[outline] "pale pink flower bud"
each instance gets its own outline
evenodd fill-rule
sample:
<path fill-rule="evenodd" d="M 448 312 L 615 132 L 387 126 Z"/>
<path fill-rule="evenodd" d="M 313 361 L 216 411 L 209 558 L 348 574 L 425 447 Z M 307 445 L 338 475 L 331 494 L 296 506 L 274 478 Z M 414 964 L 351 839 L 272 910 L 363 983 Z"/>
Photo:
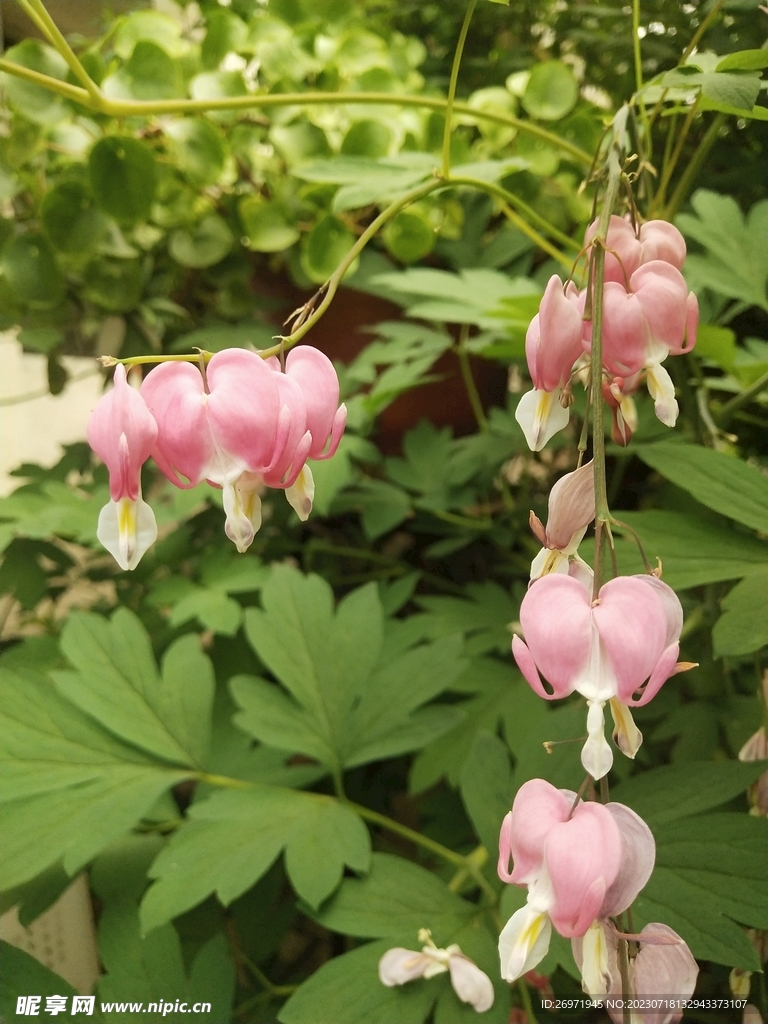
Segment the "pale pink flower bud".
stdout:
<path fill-rule="evenodd" d="M 637 706 L 647 703 L 676 670 L 682 615 L 680 603 L 673 591 L 654 576 L 617 577 L 603 586 L 594 604 L 587 588 L 571 576 L 551 574 L 533 582 L 523 600 L 520 611 L 520 621 L 526 641 L 514 636 L 511 650 L 519 668 L 535 692 L 546 699 L 559 699 L 577 690 L 589 703 L 588 728 L 589 738 L 582 754 L 582 764 L 597 779 L 608 771 L 613 761 L 603 735 L 602 708 L 605 702 L 616 698 L 622 705 Z M 540 674 L 546 678 L 553 692 L 545 691 Z"/>
<path fill-rule="evenodd" d="M 336 372 L 331 362 L 325 354 L 310 346 L 299 346 L 288 353 L 285 366 L 286 375 L 298 384 L 304 396 L 306 407 L 306 423 L 312 439 L 308 457 L 314 460 L 329 459 L 335 452 L 345 429 L 347 411 L 345 405 L 339 406 L 339 384 Z"/>
<path fill-rule="evenodd" d="M 570 473 L 566 474 L 555 483 L 549 495 L 547 525 L 542 536 L 536 525 L 542 526 L 531 512 L 532 527 L 544 546 L 533 562 L 531 568 L 531 579 L 536 579 L 551 572 L 568 573 L 570 559 L 576 556 L 577 548 L 595 515 L 594 482 L 594 467 L 591 461 Z"/>
<path fill-rule="evenodd" d="M 118 365 L 115 371 L 113 388 L 100 399 L 90 418 L 87 435 L 90 446 L 108 467 L 110 478 L 110 502 L 101 510 L 97 531 L 98 539 L 124 570 L 135 568 L 143 554 L 156 538 L 157 532 L 155 517 L 148 505 L 141 499 L 141 467 L 153 451 L 158 431 L 157 424 L 141 395 L 128 384 L 124 365 Z"/>

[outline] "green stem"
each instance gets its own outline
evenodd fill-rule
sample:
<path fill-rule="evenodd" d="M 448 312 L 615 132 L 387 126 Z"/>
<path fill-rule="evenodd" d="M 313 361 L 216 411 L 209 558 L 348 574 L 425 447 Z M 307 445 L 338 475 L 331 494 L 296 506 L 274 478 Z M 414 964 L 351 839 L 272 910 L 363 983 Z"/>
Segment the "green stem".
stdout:
<path fill-rule="evenodd" d="M 719 113 L 714 119 L 698 146 L 687 166 L 669 202 L 661 215 L 664 219 L 672 221 L 685 200 L 715 141 L 726 118 L 725 114 Z"/>
<path fill-rule="evenodd" d="M 61 95 L 68 99 L 73 100 L 91 109 L 97 109 L 93 102 L 89 102 L 90 98 L 89 93 L 84 89 L 59 80 L 14 63 L 4 58 L 0 58 L 0 70 L 40 86 L 50 91 Z"/>
<path fill-rule="evenodd" d="M 464 19 L 457 43 L 450 77 L 447 104 L 445 112 L 445 123 L 442 148 L 442 174 L 444 178 L 448 178 L 450 173 L 450 146 L 452 130 L 452 118 L 459 70 L 464 47 L 473 13 L 478 0 L 470 0 Z"/>
<path fill-rule="evenodd" d="M 99 88 L 93 81 L 45 8 L 41 0 L 17 0 L 28 16 L 37 26 L 59 52 L 90 95 L 97 100 L 101 95 Z"/>
<path fill-rule="evenodd" d="M 527 1024 L 537 1024 L 536 1018 L 533 1010 L 531 998 L 527 983 L 522 976 L 516 984 L 520 995 L 522 1005 L 526 1018 Z"/>
<path fill-rule="evenodd" d="M 632 11 L 632 26 L 633 48 L 635 79 L 635 88 L 640 110 L 640 115 L 645 131 L 645 144 L 650 155 L 651 142 L 650 129 L 645 103 L 642 97 L 643 83 L 641 48 L 639 31 L 640 27 L 640 0 L 633 0 Z"/>
<path fill-rule="evenodd" d="M 768 387 L 768 372 L 759 378 L 750 386 L 723 405 L 716 417 L 721 426 L 726 426 L 734 413 L 740 408 L 749 402 Z"/>
<path fill-rule="evenodd" d="M 462 325 L 459 341 L 454 350 L 457 356 L 462 376 L 468 396 L 479 430 L 485 434 L 488 430 L 488 421 L 476 385 L 472 371 L 468 352 L 466 346 L 469 330 L 469 325 Z"/>
<path fill-rule="evenodd" d="M 440 509 L 429 508 L 423 510 L 443 521 L 459 526 L 482 531 L 491 529 L 493 525 L 493 521 L 488 519 L 475 519 L 453 513 Z"/>
<path fill-rule="evenodd" d="M 288 106 L 367 104 L 422 108 L 444 111 L 448 105 L 445 98 L 416 95 L 368 92 L 319 92 L 256 94 L 246 96 L 205 99 L 184 99 L 151 101 L 113 100 L 100 93 L 94 97 L 86 90 L 0 58 L 0 70 L 25 79 L 75 101 L 96 112 L 115 117 L 150 117 L 162 114 L 177 114 Z M 454 102 L 452 110 L 473 118 L 509 126 L 543 140 L 567 154 L 577 162 L 588 167 L 594 158 L 583 150 L 534 123 L 510 115 L 476 109 L 466 103 Z"/>
<path fill-rule="evenodd" d="M 698 106 L 700 98 L 699 94 L 687 113 L 681 129 L 676 138 L 675 145 L 670 157 L 666 160 L 666 151 L 664 165 L 662 170 L 660 183 L 654 199 L 652 209 L 662 206 L 666 198 L 667 188 L 678 162 L 695 116 L 698 111 Z"/>
<path fill-rule="evenodd" d="M 347 800 L 346 805 L 359 814 L 362 818 L 420 846 L 446 861 L 468 871 L 479 887 L 494 904 L 498 901 L 497 894 L 483 874 L 476 861 L 472 856 L 465 856 L 380 813 Z"/>
<path fill-rule="evenodd" d="M 387 222 L 393 218 L 400 210 L 432 192 L 447 187 L 445 182 L 435 179 L 411 190 L 397 199 L 372 221 L 350 249 L 321 291 L 323 295 L 322 301 L 312 313 L 289 337 L 282 339 L 280 343 L 260 352 L 263 358 L 278 355 L 301 340 L 321 317 L 329 306 L 347 270 L 369 242 Z"/>

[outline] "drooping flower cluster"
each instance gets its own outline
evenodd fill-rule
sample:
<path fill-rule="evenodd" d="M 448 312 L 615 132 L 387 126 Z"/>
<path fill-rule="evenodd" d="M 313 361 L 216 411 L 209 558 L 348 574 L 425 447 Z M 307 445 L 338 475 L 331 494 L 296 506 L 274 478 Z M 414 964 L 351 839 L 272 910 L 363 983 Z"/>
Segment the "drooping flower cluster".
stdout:
<path fill-rule="evenodd" d="M 452 986 L 459 999 L 470 1005 L 479 1013 L 483 1013 L 493 1005 L 495 994 L 490 978 L 468 957 L 462 952 L 459 945 L 453 943 L 444 949 L 436 946 L 428 929 L 421 929 L 418 934 L 419 941 L 424 943 L 421 952 L 399 947 L 392 948 L 383 955 L 379 963 L 379 979 L 387 988 L 401 985 L 419 978 L 428 979 L 449 971 Z"/>
<path fill-rule="evenodd" d="M 571 941 L 582 974 L 584 990 L 594 997 L 623 991 L 616 959 L 620 935 L 608 919 L 625 912 L 648 881 L 655 863 L 655 843 L 649 828 L 635 812 L 620 803 L 584 803 L 571 791 L 559 790 L 542 779 L 533 779 L 521 786 L 500 830 L 498 874 L 502 881 L 528 887 L 527 904 L 514 914 L 501 933 L 499 947 L 502 976 L 511 983 L 541 962 L 549 947 L 552 928 Z M 664 925 L 651 924 L 639 934 L 640 952 L 629 963 L 632 994 L 691 995 L 699 971 L 683 939 Z M 683 1012 L 660 1015 L 659 1023 L 669 1024 L 681 1018 Z"/>
<path fill-rule="evenodd" d="M 512 652 L 520 670 L 536 693 L 547 700 L 564 698 L 575 691 L 588 699 L 587 740 L 582 752 L 582 764 L 594 779 L 602 778 L 610 769 L 614 758 L 604 735 L 603 708 L 609 701 L 615 724 L 614 739 L 622 752 L 633 759 L 643 739 L 633 720 L 628 707 L 646 705 L 670 676 L 689 666 L 677 663 L 683 616 L 679 599 L 667 585 L 653 575 L 618 577 L 604 584 L 593 602 L 590 588 L 583 580 L 553 572 L 532 583 L 521 604 L 520 621 L 525 640 L 513 637 Z M 552 689 L 551 694 L 543 687 L 542 674 Z"/>
<path fill-rule="evenodd" d="M 644 375 L 660 421 L 674 427 L 678 411 L 671 379 L 661 364 L 670 355 L 678 355 L 691 350 L 695 344 L 699 309 L 694 293 L 689 293 L 680 269 L 687 253 L 681 232 L 665 221 L 649 221 L 636 230 L 629 221 L 612 215 L 606 238 L 605 281 L 603 295 L 602 357 L 605 397 L 613 412 L 614 440 L 626 445 L 637 422 L 631 397 Z M 591 355 L 592 321 L 584 318 L 588 300 L 586 290 L 579 292 L 570 281 L 565 287 L 555 274 L 548 283 L 537 314 L 531 322 L 526 337 L 526 357 L 535 389 L 523 396 L 515 413 L 532 451 L 540 451 L 549 439 L 568 424 L 571 376 Z M 587 230 L 586 245 L 590 243 L 597 229 L 597 221 Z"/>
<path fill-rule="evenodd" d="M 150 455 L 171 482 L 184 489 L 205 481 L 222 489 L 227 534 L 241 553 L 248 549 L 261 523 L 261 491 L 266 487 L 285 489 L 288 500 L 303 521 L 312 509 L 314 486 L 307 459 L 329 459 L 337 449 L 346 421 L 346 407 L 338 405 L 339 385 L 333 365 L 322 352 L 304 345 L 287 354 L 284 373 L 277 358 L 265 360 L 255 353 L 235 348 L 216 353 L 202 370 L 187 362 L 165 362 L 150 372 L 137 392 L 128 384 L 124 367 L 117 366 L 113 389 L 100 400 L 89 422 L 88 441 L 109 468 L 111 500 L 99 517 L 98 538 L 123 569 L 133 569 L 157 535 L 154 514 L 141 498 L 140 469 Z"/>

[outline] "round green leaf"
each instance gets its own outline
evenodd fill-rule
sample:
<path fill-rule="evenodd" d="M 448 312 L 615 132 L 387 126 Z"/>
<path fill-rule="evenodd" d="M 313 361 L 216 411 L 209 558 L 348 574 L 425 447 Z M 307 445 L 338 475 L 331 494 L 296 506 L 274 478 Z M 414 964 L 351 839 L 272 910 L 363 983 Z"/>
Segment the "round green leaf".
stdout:
<path fill-rule="evenodd" d="M 157 171 L 153 152 L 144 142 L 125 136 L 109 136 L 97 142 L 92 149 L 89 158 L 89 171 L 91 184 L 96 200 L 103 210 L 121 222 L 130 223 L 147 218 L 154 196 L 157 179 Z"/>
<path fill-rule="evenodd" d="M 306 121 L 302 121 L 286 126 L 279 125 L 272 128 L 270 132 L 270 139 L 288 164 L 293 165 L 307 160 L 329 156 L 331 152 L 325 133 L 317 126 Z"/>
<path fill-rule="evenodd" d="M 354 243 L 355 237 L 339 219 L 329 214 L 323 217 L 306 237 L 303 244 L 301 261 L 302 269 L 313 282 L 322 283 L 331 276 Z"/>
<path fill-rule="evenodd" d="M 113 38 L 113 49 L 124 60 L 129 60 L 137 43 L 144 40 L 152 41 L 162 48 L 171 56 L 178 56 L 186 51 L 187 45 L 180 37 L 181 32 L 179 24 L 167 15 L 153 10 L 139 10 L 126 16 L 120 20 Z"/>
<path fill-rule="evenodd" d="M 9 74 L 5 76 L 5 91 L 9 103 L 27 119 L 42 124 L 52 124 L 67 116 L 68 110 L 62 98 L 49 90 Z M 53 48 L 35 40 L 27 39 L 7 51 L 4 56 L 8 61 L 56 79 L 65 80 L 68 68 L 64 60 Z"/>
<path fill-rule="evenodd" d="M 84 272 L 85 287 L 84 292 L 86 297 L 95 304 L 111 312 L 120 313 L 128 312 L 137 306 L 141 297 L 143 285 L 143 276 L 139 260 L 125 260 L 103 258 L 91 260 Z"/>
<path fill-rule="evenodd" d="M 178 229 L 170 235 L 169 246 L 170 255 L 181 265 L 194 268 L 202 268 L 211 266 L 219 262 L 230 250 L 234 241 L 233 235 L 225 221 L 217 214 L 211 214 L 189 229 Z"/>
<path fill-rule="evenodd" d="M 62 181 L 45 194 L 40 207 L 40 215 L 43 227 L 54 247 L 60 251 L 71 253 L 83 252 L 93 248 L 106 229 L 106 219 L 101 211 L 95 207 L 92 196 L 86 185 L 79 181 Z"/>
<path fill-rule="evenodd" d="M 246 42 L 248 35 L 248 30 L 246 24 L 234 14 L 221 8 L 215 8 L 206 16 L 207 31 L 201 47 L 201 61 L 204 68 L 209 69 L 217 68 L 227 53 L 238 51 Z"/>
<path fill-rule="evenodd" d="M 124 66 L 105 80 L 102 87 L 105 94 L 112 98 L 146 100 L 169 99 L 184 96 L 183 78 L 180 66 L 162 47 L 149 40 L 140 40 L 136 44 L 130 57 Z"/>
<path fill-rule="evenodd" d="M 341 153 L 348 156 L 359 156 L 373 158 L 385 156 L 389 151 L 391 140 L 391 133 L 387 126 L 378 121 L 371 119 L 367 119 L 356 122 L 351 126 L 342 143 Z"/>
<path fill-rule="evenodd" d="M 199 74 L 190 83 L 190 92 L 193 98 L 204 100 L 238 97 L 248 95 L 248 91 L 241 71 L 217 71 Z M 218 122 L 231 123 L 240 120 L 242 114 L 236 110 L 209 111 L 208 117 Z"/>
<path fill-rule="evenodd" d="M 572 70 L 568 66 L 557 60 L 550 60 L 536 65 L 532 70 L 522 101 L 524 108 L 534 118 L 545 120 L 558 120 L 570 112 L 576 104 L 578 97 L 578 85 Z"/>
<path fill-rule="evenodd" d="M 405 210 L 397 214 L 386 226 L 383 233 L 383 240 L 389 252 L 398 260 L 405 263 L 413 263 L 427 255 L 435 245 L 435 232 L 427 220 L 420 214 L 412 210 Z"/>
<path fill-rule="evenodd" d="M 283 211 L 277 205 L 266 203 L 261 197 L 253 195 L 242 198 L 238 210 L 251 249 L 261 252 L 278 252 L 289 248 L 299 239 L 300 234 L 294 224 L 290 222 Z"/>
<path fill-rule="evenodd" d="M 205 118 L 185 118 L 166 125 L 165 131 L 172 141 L 176 164 L 180 171 L 193 183 L 200 186 L 210 185 L 216 182 L 223 171 L 226 157 L 225 143 L 219 131 Z"/>
<path fill-rule="evenodd" d="M 60 301 L 64 293 L 64 278 L 57 265 L 53 251 L 44 235 L 35 231 L 11 238 L 4 247 L 1 264 L 7 284 L 17 298 L 34 306 L 53 306 Z"/>

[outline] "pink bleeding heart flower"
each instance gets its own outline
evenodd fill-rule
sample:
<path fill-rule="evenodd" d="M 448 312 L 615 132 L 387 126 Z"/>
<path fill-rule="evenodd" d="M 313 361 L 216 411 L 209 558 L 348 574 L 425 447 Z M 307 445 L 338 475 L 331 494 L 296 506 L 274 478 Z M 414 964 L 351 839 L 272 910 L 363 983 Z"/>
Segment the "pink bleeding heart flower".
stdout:
<path fill-rule="evenodd" d="M 535 692 L 546 699 L 560 699 L 576 691 L 588 699 L 588 738 L 582 752 L 582 765 L 596 780 L 608 773 L 614 758 L 604 737 L 603 707 L 609 700 L 616 728 L 614 740 L 625 755 L 634 757 L 643 739 L 633 722 L 628 706 L 646 705 L 670 676 L 683 669 L 677 662 L 683 617 L 681 605 L 671 588 L 652 575 L 619 577 L 604 584 L 593 603 L 589 589 L 579 579 L 552 573 L 532 583 L 523 600 L 519 617 L 525 640 L 514 637 L 511 650 L 519 668 Z M 541 675 L 549 682 L 552 692 L 545 691 Z"/>
<path fill-rule="evenodd" d="M 379 979 L 387 988 L 401 985 L 419 978 L 428 979 L 449 971 L 452 986 L 459 999 L 470 1005 L 479 1013 L 485 1012 L 493 1005 L 495 994 L 491 980 L 473 961 L 462 952 L 459 945 L 453 943 L 444 949 L 436 946 L 428 929 L 421 929 L 418 936 L 420 941 L 425 943 L 420 952 L 400 947 L 389 949 L 379 961 Z"/>
<path fill-rule="evenodd" d="M 306 424 L 307 435 L 298 440 L 298 430 L 294 431 L 296 446 L 291 438 L 288 443 L 282 460 L 263 480 L 269 486 L 286 488 L 286 496 L 301 520 L 305 520 L 311 511 L 314 492 L 314 484 L 311 471 L 305 464 L 307 459 L 320 460 L 331 458 L 336 452 L 346 425 L 347 412 L 345 404 L 339 405 L 339 381 L 333 365 L 325 354 L 310 346 L 300 346 L 290 351 L 285 361 L 285 373 L 281 372 L 279 361 L 275 356 L 266 361 L 276 374 L 281 391 L 281 400 L 290 408 L 302 405 L 302 422 Z M 292 472 L 283 481 L 284 467 L 292 462 Z"/>
<path fill-rule="evenodd" d="M 654 399 L 657 417 L 667 425 L 673 426 L 677 419 L 678 409 L 671 377 L 661 365 L 668 355 L 679 355 L 690 351 L 695 345 L 698 320 L 698 303 L 695 295 L 688 292 L 683 276 L 672 264 L 654 259 L 638 268 L 629 280 L 629 292 L 620 284 L 610 281 L 605 284 L 603 302 L 603 366 L 611 376 L 630 377 L 645 369 L 649 391 Z M 584 351 L 591 351 L 592 322 L 584 322 Z"/>
<path fill-rule="evenodd" d="M 583 989 L 595 1000 L 613 996 L 619 1005 L 607 1006 L 610 1017 L 617 1024 L 624 1024 L 624 1010 L 621 997 L 639 1000 L 651 997 L 659 1002 L 658 1008 L 644 1007 L 640 1016 L 644 1024 L 677 1024 L 682 1018 L 684 1009 L 664 1005 L 664 996 L 677 1003 L 693 996 L 698 974 L 698 966 L 684 940 L 668 926 L 658 923 L 647 924 L 634 939 L 638 946 L 638 953 L 628 961 L 629 992 L 624 992 L 618 958 L 618 947 L 621 936 L 611 922 L 605 919 L 595 923 L 585 936 L 571 940 L 574 958 L 581 973 Z"/>
<path fill-rule="evenodd" d="M 522 396 L 514 416 L 522 428 L 531 451 L 539 451 L 555 433 L 566 426 L 569 418 L 567 397 L 564 390 L 569 381 L 574 364 L 581 354 L 582 346 L 584 296 L 569 282 L 564 291 L 562 281 L 554 274 L 548 282 L 538 313 L 530 323 L 526 336 L 526 358 L 535 389 Z"/>
<path fill-rule="evenodd" d="M 619 805 L 577 802 L 575 793 L 556 789 L 544 780 L 535 779 L 523 784 L 501 826 L 498 873 L 503 882 L 528 886 L 527 904 L 514 914 L 501 933 L 499 945 L 502 977 L 511 982 L 536 966 L 547 953 L 553 926 L 563 937 L 583 936 L 598 918 L 628 897 L 630 902 L 648 878 L 655 856 L 652 837 L 644 824 L 647 834 L 641 839 L 646 849 L 635 858 L 636 865 L 643 864 L 630 878 L 622 873 L 622 862 L 639 835 L 632 811 Z M 615 806 L 621 808 L 619 815 L 612 813 Z M 649 840 L 651 861 L 647 866 Z M 510 856 L 515 864 L 509 872 Z"/>
<path fill-rule="evenodd" d="M 571 574 L 591 581 L 591 568 L 577 556 L 578 546 L 595 515 L 594 480 L 594 467 L 592 461 L 565 475 L 554 484 L 549 496 L 546 529 L 532 511 L 529 521 L 532 530 L 544 546 L 533 561 L 531 567 L 531 579 L 535 580 L 552 572 Z"/>
<path fill-rule="evenodd" d="M 242 349 L 229 349 L 215 354 L 207 365 L 204 378 L 195 366 L 184 362 L 164 363 L 149 373 L 142 386 L 142 394 L 157 421 L 158 433 L 152 456 L 171 482 L 181 487 L 193 486 L 205 480 L 222 488 L 226 518 L 225 530 L 241 552 L 249 546 L 261 521 L 260 502 L 255 488 L 238 486 L 244 474 L 262 474 L 269 471 L 282 457 L 291 433 L 291 412 L 281 416 L 280 390 L 272 372 L 259 355 Z"/>
<path fill-rule="evenodd" d="M 629 220 L 613 215 L 610 219 L 606 240 L 605 281 L 615 282 L 626 287 L 633 273 L 642 265 L 655 260 L 666 262 L 681 271 L 686 255 L 686 246 L 682 234 L 671 223 L 661 220 L 652 220 L 642 224 L 637 232 Z M 588 227 L 585 237 L 585 244 L 589 244 L 597 232 L 597 219 Z"/>
<path fill-rule="evenodd" d="M 141 468 L 152 452 L 158 432 L 157 424 L 140 393 L 128 384 L 124 365 L 118 365 L 115 370 L 113 388 L 100 399 L 90 418 L 87 435 L 90 446 L 109 468 L 111 501 L 100 512 L 97 531 L 98 539 L 124 570 L 134 569 L 158 534 L 153 510 L 141 499 Z"/>
<path fill-rule="evenodd" d="M 501 826 L 498 873 L 503 882 L 528 886 L 527 905 L 516 912 L 502 931 L 499 944 L 502 976 L 510 983 L 537 965 L 546 954 L 553 926 L 564 937 L 582 937 L 589 932 L 597 921 L 626 910 L 649 879 L 655 860 L 655 844 L 649 828 L 633 810 L 619 803 L 579 803 L 574 792 L 557 789 L 544 780 L 535 779 L 523 784 Z M 515 864 L 509 872 L 510 857 Z"/>

